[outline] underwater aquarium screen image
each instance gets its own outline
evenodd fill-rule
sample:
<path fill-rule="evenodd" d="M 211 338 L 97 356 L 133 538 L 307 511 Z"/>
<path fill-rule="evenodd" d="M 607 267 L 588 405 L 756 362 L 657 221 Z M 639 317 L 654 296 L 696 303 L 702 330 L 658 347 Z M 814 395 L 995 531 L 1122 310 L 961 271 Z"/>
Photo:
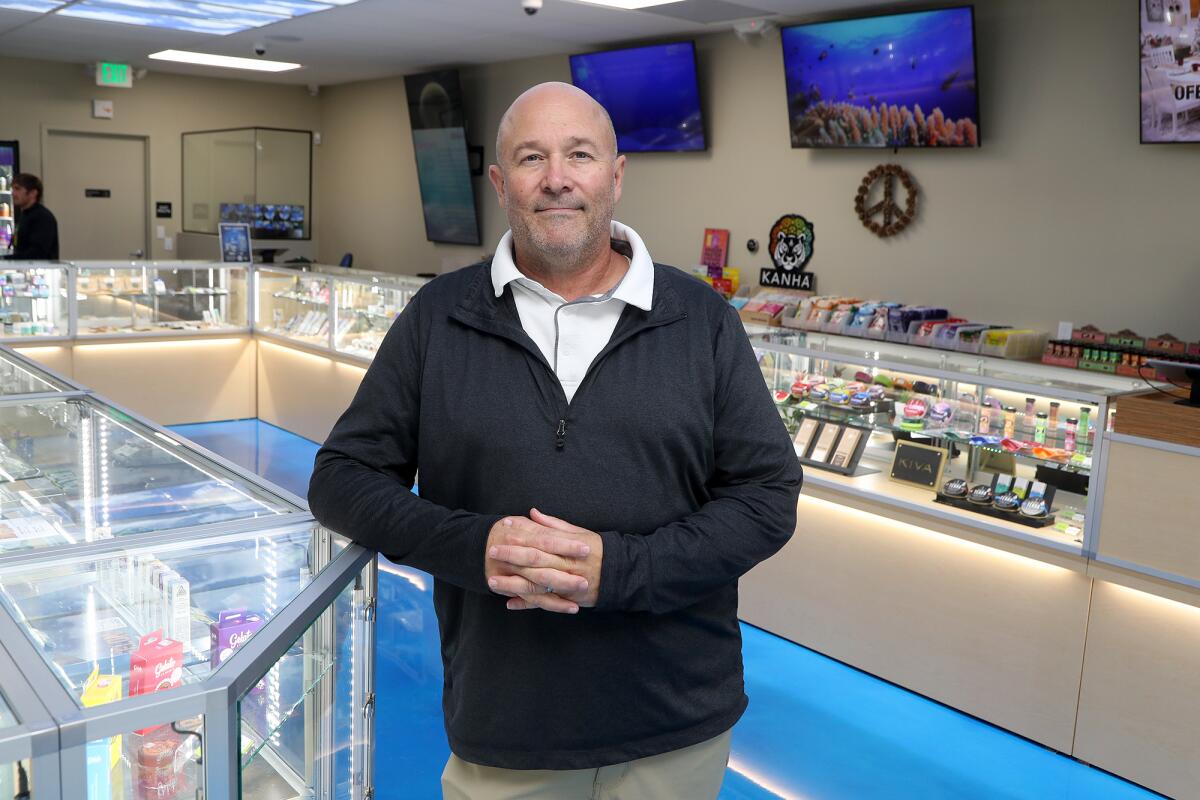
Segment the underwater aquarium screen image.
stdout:
<path fill-rule="evenodd" d="M 973 8 L 967 6 L 929 11 L 850 19 L 785 27 L 781 31 L 787 87 L 791 141 L 793 148 L 846 147 L 974 147 L 979 145 L 979 123 L 974 44 Z"/>
<path fill-rule="evenodd" d="M 570 56 L 573 83 L 599 102 L 611 116 L 621 152 L 701 151 L 706 149 L 706 138 L 699 96 L 694 42 L 676 43 Z"/>

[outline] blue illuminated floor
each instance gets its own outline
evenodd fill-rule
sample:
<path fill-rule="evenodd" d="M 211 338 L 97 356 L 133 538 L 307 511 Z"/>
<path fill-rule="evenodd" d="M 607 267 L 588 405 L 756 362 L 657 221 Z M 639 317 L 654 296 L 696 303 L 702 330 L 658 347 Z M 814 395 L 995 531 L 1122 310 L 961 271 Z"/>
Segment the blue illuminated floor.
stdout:
<path fill-rule="evenodd" d="M 744 652 L 750 708 L 735 728 L 732 758 L 720 800 L 909 800 L 1021 800 L 1128 800 L 1159 796 L 757 629 L 743 625 Z M 428 575 L 384 562 L 381 574 L 378 622 L 376 798 L 439 798 L 439 774 L 448 754 L 440 711 L 441 671 Z M 176 432 L 304 497 L 316 444 L 264 423 L 245 421 L 175 426 Z"/>

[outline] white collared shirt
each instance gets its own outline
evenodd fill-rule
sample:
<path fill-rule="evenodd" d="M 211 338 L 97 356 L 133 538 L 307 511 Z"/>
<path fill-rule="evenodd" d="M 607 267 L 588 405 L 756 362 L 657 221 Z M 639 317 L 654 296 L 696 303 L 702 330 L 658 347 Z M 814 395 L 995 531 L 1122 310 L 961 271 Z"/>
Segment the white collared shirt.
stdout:
<path fill-rule="evenodd" d="M 618 285 L 605 294 L 582 297 L 569 303 L 560 296 L 520 272 L 513 259 L 511 230 L 499 242 L 491 266 L 491 276 L 496 297 L 502 297 L 506 285 L 512 284 L 515 303 L 523 327 L 554 370 L 570 403 L 593 360 L 609 341 L 626 303 L 650 312 L 653 298 L 654 269 L 652 260 L 641 238 L 633 229 L 614 221 L 611 225 L 611 238 L 629 243 L 632 251 L 629 268 Z"/>

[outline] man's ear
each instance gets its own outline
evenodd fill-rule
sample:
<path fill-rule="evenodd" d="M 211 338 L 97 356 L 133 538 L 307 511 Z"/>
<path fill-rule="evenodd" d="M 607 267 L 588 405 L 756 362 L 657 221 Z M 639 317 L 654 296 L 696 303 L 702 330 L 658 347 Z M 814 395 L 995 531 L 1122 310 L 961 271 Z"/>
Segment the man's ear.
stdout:
<path fill-rule="evenodd" d="M 619 202 L 621 197 L 623 184 L 623 176 L 626 160 L 626 156 L 622 154 L 617 157 L 615 161 L 614 172 L 614 205 Z"/>
<path fill-rule="evenodd" d="M 506 208 L 505 204 L 504 181 L 504 177 L 501 169 L 498 165 L 494 164 L 489 166 L 488 176 L 496 192 L 499 204 L 502 209 Z"/>

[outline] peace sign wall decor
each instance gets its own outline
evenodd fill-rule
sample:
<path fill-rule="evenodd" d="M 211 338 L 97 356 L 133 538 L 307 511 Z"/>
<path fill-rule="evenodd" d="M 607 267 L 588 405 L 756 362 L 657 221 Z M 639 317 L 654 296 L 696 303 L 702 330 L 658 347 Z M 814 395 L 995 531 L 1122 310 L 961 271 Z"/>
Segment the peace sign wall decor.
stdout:
<path fill-rule="evenodd" d="M 855 210 L 863 225 L 882 238 L 888 237 L 900 232 L 912 222 L 916 215 L 918 190 L 911 176 L 898 164 L 882 164 L 872 169 L 862 181 L 855 198 Z M 882 182 L 882 200 L 870 206 L 866 206 L 868 195 L 876 182 Z M 895 185 L 897 178 L 907 193 L 903 209 L 895 201 Z M 878 216 L 883 217 L 881 222 L 874 219 Z"/>

